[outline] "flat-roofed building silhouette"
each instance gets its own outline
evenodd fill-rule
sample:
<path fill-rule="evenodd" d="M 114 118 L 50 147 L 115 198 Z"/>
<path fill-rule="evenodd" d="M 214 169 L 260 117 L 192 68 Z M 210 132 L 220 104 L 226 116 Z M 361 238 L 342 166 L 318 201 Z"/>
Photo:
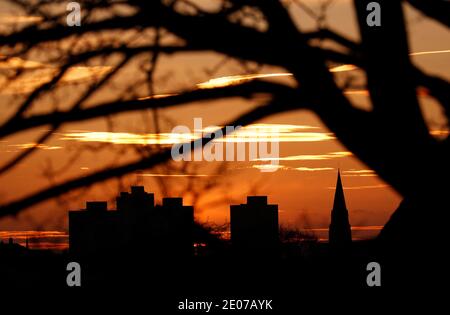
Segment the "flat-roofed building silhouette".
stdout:
<path fill-rule="evenodd" d="M 268 204 L 267 196 L 247 196 L 247 204 L 235 205 L 230 205 L 230 219 L 231 239 L 232 245 L 234 249 L 243 253 L 247 251 L 253 252 L 272 254 L 278 249 L 279 245 L 278 207 L 278 205 Z"/>
<path fill-rule="evenodd" d="M 133 186 L 130 193 L 123 191 L 116 200 L 118 209 L 108 211 L 106 202 L 86 202 L 86 209 L 69 212 L 69 246 L 71 253 L 79 255 L 88 255 L 105 253 L 126 252 L 152 254 L 159 256 L 168 255 L 186 255 L 193 252 L 194 211 L 192 206 L 183 206 L 181 198 L 164 198 L 161 205 L 155 205 L 154 194 L 145 192 L 144 187 L 140 186 Z"/>
<path fill-rule="evenodd" d="M 127 192 L 121 192 L 119 197 L 116 198 L 117 211 L 128 212 L 143 212 L 148 211 L 154 208 L 154 194 L 145 192 L 145 188 L 142 186 L 131 186 L 131 193 Z"/>
<path fill-rule="evenodd" d="M 149 231 L 150 226 L 154 220 L 155 211 L 154 194 L 145 192 L 145 188 L 142 186 L 131 186 L 131 192 L 121 192 L 119 197 L 116 198 L 117 211 L 121 225 L 120 230 L 125 249 L 128 251 L 137 251 L 139 248 L 151 246 L 151 231 Z"/>
<path fill-rule="evenodd" d="M 193 253 L 193 241 L 194 219 L 194 210 L 192 206 L 184 206 L 182 198 L 163 198 L 162 204 L 155 207 L 155 219 L 150 230 L 154 232 L 153 236 L 156 241 L 156 244 L 162 244 L 167 250 L 167 254 L 172 255 L 185 255 Z"/>
<path fill-rule="evenodd" d="M 117 211 L 107 211 L 107 202 L 86 202 L 86 208 L 80 211 L 69 211 L 69 240 L 70 252 L 77 254 L 86 254 L 101 253 L 117 249 L 118 244 L 120 244 L 120 239 L 119 220 Z"/>

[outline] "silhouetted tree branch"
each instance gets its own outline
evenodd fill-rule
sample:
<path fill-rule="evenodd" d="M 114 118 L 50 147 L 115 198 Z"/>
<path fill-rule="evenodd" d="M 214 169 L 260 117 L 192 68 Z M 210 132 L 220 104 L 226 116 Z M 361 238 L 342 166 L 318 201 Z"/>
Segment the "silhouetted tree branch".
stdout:
<path fill-rule="evenodd" d="M 141 159 L 137 161 L 123 165 L 114 167 L 110 167 L 86 176 L 82 176 L 51 187 L 47 188 L 18 200 L 1 206 L 0 210 L 2 216 L 10 215 L 14 215 L 23 210 L 35 204 L 63 194 L 69 191 L 91 185 L 98 182 L 117 177 L 136 171 L 148 168 L 164 162 L 171 158 L 171 149 L 165 149 L 145 158 Z M 277 109 L 282 107 L 277 107 L 275 102 L 267 105 L 258 107 L 242 115 L 225 126 L 231 126 L 246 125 L 282 110 Z M 212 140 L 211 136 L 207 134 L 202 138 L 192 141 L 190 144 L 191 149 L 205 145 Z M 228 131 L 224 126 L 221 130 L 223 135 L 226 135 Z"/>
<path fill-rule="evenodd" d="M 257 93 L 261 94 L 274 95 L 287 100 L 294 100 L 300 96 L 299 92 L 280 84 L 261 81 L 253 81 L 236 85 L 228 86 L 211 89 L 198 89 L 182 92 L 172 95 L 166 95 L 159 97 L 150 97 L 145 99 L 116 101 L 100 104 L 84 109 L 76 107 L 66 111 L 54 111 L 50 113 L 34 115 L 10 122 L 6 123 L 0 127 L 0 137 L 5 137 L 17 132 L 25 131 L 29 129 L 56 123 L 61 123 L 81 121 L 91 119 L 127 112 L 137 111 L 154 108 L 164 108 L 197 101 L 209 101 L 229 97 L 237 97 L 250 98 Z"/>
<path fill-rule="evenodd" d="M 306 108 L 314 111 L 343 144 L 406 198 L 414 198 L 439 200 L 448 205 L 444 197 L 447 189 L 435 183 L 437 178 L 447 181 L 450 174 L 449 165 L 448 142 L 433 138 L 418 104 L 417 89 L 422 86 L 437 100 L 449 119 L 449 82 L 421 70 L 410 60 L 407 29 L 402 6 L 406 1 L 379 0 L 383 10 L 381 27 L 371 28 L 366 25 L 367 6 L 368 0 L 355 0 L 353 4 L 357 17 L 361 41 L 354 41 L 325 26 L 324 17 L 327 5 L 318 14 L 307 12 L 317 20 L 318 31 L 304 32 L 291 15 L 290 6 L 298 1 L 224 1 L 214 9 L 207 9 L 193 1 L 172 0 L 160 1 L 131 0 L 127 1 L 80 1 L 86 10 L 82 26 L 70 28 L 65 25 L 64 14 L 47 9 L 48 1 L 38 1 L 31 3 L 21 0 L 19 4 L 28 12 L 40 16 L 44 21 L 0 34 L 0 46 L 6 57 L 5 62 L 15 57 L 29 58 L 40 51 L 52 52 L 45 61 L 58 70 L 51 78 L 28 93 L 22 101 L 18 100 L 13 115 L 5 118 L 0 127 L 0 137 L 9 137 L 21 132 L 49 125 L 55 129 L 68 123 L 138 111 L 179 105 L 199 101 L 209 101 L 229 97 L 242 97 L 256 101 L 258 94 L 266 94 L 271 101 L 269 105 L 260 107 L 231 123 L 246 124 L 276 113 Z M 212 52 L 230 59 L 277 67 L 291 73 L 296 84 L 292 85 L 264 82 L 250 82 L 220 88 L 174 91 L 172 96 L 157 97 L 154 86 L 161 55 Z M 115 86 L 109 90 L 116 93 L 114 100 L 100 101 L 85 105 L 93 99 L 89 96 L 104 86 L 95 81 L 88 90 L 88 98 L 81 95 L 74 107 L 35 113 L 36 104 L 59 87 L 66 73 L 74 66 L 97 64 L 118 56 L 133 63 L 145 54 L 145 79 L 126 80 L 120 90 Z M 0 207 L 0 216 L 15 214 L 42 201 L 81 187 L 165 162 L 171 156 L 167 150 L 161 150 L 128 164 L 109 168 L 47 188 Z M 331 62 L 356 65 L 364 72 L 372 110 L 360 110 L 343 92 L 344 87 L 338 84 L 336 76 L 328 70 Z M 449 27 L 448 1 L 408 1 L 424 14 Z M 4 172 L 24 159 L 28 154 L 22 153 L 3 167 Z M 11 83 L 27 75 L 28 69 L 17 69 L 10 78 Z M 110 83 L 127 64 L 119 64 L 116 71 L 106 77 Z M 153 127 L 158 130 L 158 114 L 153 111 Z M 111 11 L 105 15 L 98 14 L 98 8 Z M 326 41 L 332 45 L 316 45 L 317 40 Z M 46 135 L 37 140 L 43 143 L 48 139 Z M 146 93 L 148 98 L 139 100 Z M 417 165 L 428 165 L 424 169 Z"/>
<path fill-rule="evenodd" d="M 432 18 L 449 27 L 450 27 L 450 6 L 447 0 L 407 0 L 407 2 L 426 15 Z"/>

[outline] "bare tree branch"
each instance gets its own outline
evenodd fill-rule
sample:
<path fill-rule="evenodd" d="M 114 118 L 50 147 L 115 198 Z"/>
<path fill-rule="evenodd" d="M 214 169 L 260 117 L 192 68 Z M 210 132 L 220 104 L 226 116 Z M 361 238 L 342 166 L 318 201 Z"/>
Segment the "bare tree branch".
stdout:
<path fill-rule="evenodd" d="M 448 27 L 450 27 L 450 5 L 449 1 L 445 0 L 407 0 L 407 2 L 420 11 L 431 18 L 443 24 Z"/>
<path fill-rule="evenodd" d="M 162 108 L 179 105 L 192 102 L 213 100 L 228 97 L 240 97 L 249 98 L 253 95 L 258 94 L 262 94 L 275 95 L 281 98 L 289 99 L 293 100 L 292 104 L 295 104 L 295 100 L 298 96 L 298 92 L 291 88 L 285 85 L 255 80 L 246 83 L 210 89 L 196 89 L 191 91 L 181 92 L 178 94 L 159 97 L 150 97 L 146 99 L 139 100 L 119 101 L 108 103 L 99 104 L 85 109 L 76 108 L 66 111 L 56 111 L 46 114 L 35 115 L 21 119 L 19 123 L 8 123 L 0 127 L 0 136 L 3 137 L 33 128 L 50 124 L 81 121 L 91 119 L 127 112 L 137 111 L 154 108 Z"/>

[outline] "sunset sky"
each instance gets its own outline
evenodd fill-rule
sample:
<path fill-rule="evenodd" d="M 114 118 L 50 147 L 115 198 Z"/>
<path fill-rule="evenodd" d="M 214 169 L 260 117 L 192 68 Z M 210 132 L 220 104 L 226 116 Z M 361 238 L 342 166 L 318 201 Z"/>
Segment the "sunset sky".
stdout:
<path fill-rule="evenodd" d="M 196 206 L 196 216 L 199 221 L 221 223 L 229 221 L 229 202 L 216 202 L 225 196 L 232 203 L 244 203 L 247 194 L 269 195 L 268 202 L 279 205 L 280 222 L 285 225 L 313 229 L 321 238 L 326 236 L 338 167 L 341 171 L 349 215 L 355 238 L 374 236 L 399 204 L 401 197 L 346 149 L 313 113 L 303 110 L 272 116 L 244 129 L 244 133 L 236 135 L 224 141 L 251 141 L 254 135 L 280 138 L 280 157 L 277 161 L 278 169 L 273 172 L 261 172 L 271 161 L 267 159 L 241 162 L 229 162 L 223 172 L 217 172 L 218 162 L 192 162 L 193 173 L 165 173 L 163 168 L 158 167 L 127 176 L 124 180 L 125 188 L 132 184 L 144 184 L 148 192 L 155 192 L 155 200 L 160 203 L 162 192 L 159 181 L 164 180 L 169 186 L 168 196 L 178 196 L 188 182 L 217 181 L 218 185 L 210 191 L 206 191 Z M 51 180 L 60 181 L 117 163 L 129 161 L 136 156 L 137 149 L 157 144 L 167 145 L 180 142 L 180 137 L 169 133 L 175 125 L 186 125 L 193 131 L 193 118 L 203 118 L 203 127 L 223 125 L 254 106 L 254 102 L 233 98 L 210 102 L 193 103 L 161 110 L 161 134 L 154 134 L 151 114 L 133 113 L 114 116 L 113 130 L 105 118 L 68 124 L 53 135 L 50 141 L 38 147 L 37 152 L 18 167 L 0 178 L 0 203 L 11 201 L 47 186 Z M 175 94 L 182 90 L 196 88 L 200 89 L 239 83 L 258 78 L 293 84 L 290 74 L 282 68 L 264 67 L 256 74 L 245 74 L 237 61 L 230 61 L 211 76 L 206 69 L 213 69 L 224 57 L 212 52 L 200 53 L 187 53 L 162 57 L 158 68 L 156 91 L 161 96 Z M 112 180 L 96 186 L 70 200 L 54 200 L 40 204 L 14 218 L 10 217 L 0 219 L 0 230 L 13 231 L 42 229 L 63 231 L 67 229 L 67 209 L 83 209 L 86 200 L 109 200 L 109 209 L 115 209 L 114 199 L 118 189 L 117 180 Z M 450 79 L 450 33 L 438 24 L 420 16 L 414 9 L 406 7 L 412 59 L 415 64 L 428 72 Z M 49 64 L 37 56 L 28 60 L 18 58 L 1 61 L 3 50 L 0 46 L 0 121 L 6 119 L 14 111 L 14 102 L 51 78 L 55 70 L 55 65 Z M 111 63 L 102 63 L 73 67 L 62 79 L 55 98 L 42 98 L 37 111 L 45 111 L 55 106 L 63 108 L 71 101 L 73 94 L 82 86 L 106 75 L 111 69 Z M 329 8 L 328 23 L 330 27 L 353 38 L 358 37 L 350 0 L 338 0 Z M 0 140 L 0 165 L 10 160 L 15 153 L 34 145 L 34 141 L 44 132 L 44 127 Z M 436 136 L 447 135 L 446 123 L 436 103 L 424 93 L 419 99 L 431 132 Z M 0 30 L 13 24 L 28 23 L 40 23 L 39 19 L 7 6 L 0 0 Z M 365 90 L 349 90 L 345 94 L 363 108 L 371 109 Z M 360 71 L 352 65 L 329 66 L 336 76 L 354 75 L 361 77 Z M 313 21 L 301 9 L 293 9 L 291 13 L 305 30 L 313 27 Z M 15 68 L 26 68 L 28 75 L 8 85 L 4 73 Z M 132 64 L 115 80 L 117 85 L 135 76 L 137 64 Z M 115 91 L 105 89 L 95 96 L 95 101 L 108 100 Z M 42 172 L 50 170 L 65 170 L 51 179 Z M 316 9 L 320 0 L 302 1 Z M 184 204 L 192 204 L 192 194 L 185 194 Z M 9 236 L 0 232 L 0 239 Z M 79 148 L 87 148 L 79 153 Z M 25 235 L 20 234 L 21 242 Z"/>

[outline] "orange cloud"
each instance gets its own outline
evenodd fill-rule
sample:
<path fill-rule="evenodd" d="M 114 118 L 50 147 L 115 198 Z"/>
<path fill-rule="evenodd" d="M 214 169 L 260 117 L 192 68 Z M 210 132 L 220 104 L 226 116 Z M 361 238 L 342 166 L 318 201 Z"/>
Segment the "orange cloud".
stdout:
<path fill-rule="evenodd" d="M 21 24 L 38 23 L 44 20 L 42 19 L 44 18 L 37 16 L 33 16 L 13 15 L 0 15 L 0 24 Z"/>
<path fill-rule="evenodd" d="M 356 170 L 352 169 L 352 170 L 343 171 L 342 174 L 342 176 L 353 176 L 368 177 L 377 176 L 377 174 L 375 172 L 375 171 L 368 169 L 360 170 Z"/>
<path fill-rule="evenodd" d="M 449 135 L 450 133 L 450 131 L 448 130 L 432 130 L 431 129 L 430 134 L 437 137 L 444 137 Z"/>
<path fill-rule="evenodd" d="M 0 55 L 0 69 L 33 69 L 46 67 L 46 65 L 37 61 L 27 60 L 17 57 L 9 57 L 2 55 Z"/>
<path fill-rule="evenodd" d="M 208 89 L 228 86 L 240 84 L 249 81 L 256 79 L 264 78 L 277 77 L 292 76 L 292 73 L 272 73 L 268 74 L 259 74 L 237 75 L 220 77 L 212 79 L 202 83 L 197 84 L 198 89 Z"/>
<path fill-rule="evenodd" d="M 21 58 L 0 56 L 0 69 L 19 69 L 26 70 L 28 73 L 12 78 L 0 74 L 0 94 L 19 94 L 31 92 L 40 86 L 52 80 L 52 79 L 58 72 L 60 68 L 35 61 L 27 60 Z M 112 70 L 110 66 L 75 66 L 69 68 L 62 77 L 58 84 L 62 85 L 70 83 L 85 82 L 103 77 Z"/>
<path fill-rule="evenodd" d="M 231 143 L 242 142 L 274 141 L 283 142 L 315 142 L 332 140 L 336 138 L 330 133 L 303 131 L 307 129 L 314 129 L 318 127 L 298 125 L 268 124 L 255 124 L 243 127 L 226 137 L 213 140 L 215 142 L 227 142 Z M 168 145 L 184 143 L 198 139 L 201 133 L 211 133 L 216 128 L 206 128 L 190 133 L 156 133 L 139 134 L 119 132 L 92 132 L 88 131 L 78 132 L 69 132 L 63 134 L 61 140 L 85 142 L 96 142 L 118 144 L 151 145 Z"/>
<path fill-rule="evenodd" d="M 207 175 L 209 174 L 165 174 L 147 173 L 136 174 L 138 175 L 136 176 L 149 177 L 208 177 L 219 176 L 214 174 Z"/>
<path fill-rule="evenodd" d="M 10 147 L 14 148 L 18 150 L 24 150 L 32 148 L 40 149 L 45 150 L 56 150 L 64 148 L 61 146 L 52 146 L 44 144 L 30 143 L 25 143 L 23 144 L 16 144 L 8 145 L 8 147 Z"/>
<path fill-rule="evenodd" d="M 417 56 L 424 55 L 437 54 L 450 53 L 450 50 L 434 50 L 430 51 L 424 51 L 420 52 L 410 53 L 410 56 Z"/>
<path fill-rule="evenodd" d="M 293 169 L 296 169 L 294 170 L 310 172 L 321 171 L 325 171 L 334 170 L 334 168 L 328 167 L 320 167 L 316 168 L 304 167 L 298 167 Z"/>
<path fill-rule="evenodd" d="M 25 246 L 27 241 L 30 249 L 62 250 L 66 250 L 69 246 L 68 241 L 68 233 L 61 231 L 0 231 L 0 240 L 8 242 L 9 239 L 12 238 L 13 242 Z"/>
<path fill-rule="evenodd" d="M 324 154 L 304 155 L 299 155 L 282 157 L 276 158 L 277 160 L 284 161 L 307 161 L 326 160 L 345 157 L 352 156 L 352 153 L 348 151 L 340 151 L 338 152 L 333 152 Z M 274 158 L 259 158 L 257 159 L 252 160 L 254 161 L 263 161 L 274 160 Z"/>
<path fill-rule="evenodd" d="M 345 191 L 346 190 L 352 190 L 369 189 L 373 189 L 389 187 L 388 185 L 384 184 L 377 184 L 379 185 L 374 185 L 356 186 L 349 186 L 343 187 Z M 335 187 L 327 187 L 327 189 L 335 189 Z"/>
<path fill-rule="evenodd" d="M 345 64 L 343 65 L 342 65 L 330 68 L 330 72 L 344 72 L 351 71 L 359 69 L 357 66 L 350 64 Z"/>
<path fill-rule="evenodd" d="M 251 166 L 253 167 L 251 168 L 255 168 L 262 171 L 273 171 L 285 169 L 289 169 L 289 168 L 282 165 L 263 164 L 256 164 Z"/>
<path fill-rule="evenodd" d="M 311 167 L 291 167 L 282 165 L 262 164 L 256 164 L 251 166 L 254 168 L 261 170 L 269 170 L 273 171 L 278 170 L 289 170 L 305 172 L 329 171 L 334 170 L 334 168 L 330 167 L 315 167 L 317 168 Z"/>

